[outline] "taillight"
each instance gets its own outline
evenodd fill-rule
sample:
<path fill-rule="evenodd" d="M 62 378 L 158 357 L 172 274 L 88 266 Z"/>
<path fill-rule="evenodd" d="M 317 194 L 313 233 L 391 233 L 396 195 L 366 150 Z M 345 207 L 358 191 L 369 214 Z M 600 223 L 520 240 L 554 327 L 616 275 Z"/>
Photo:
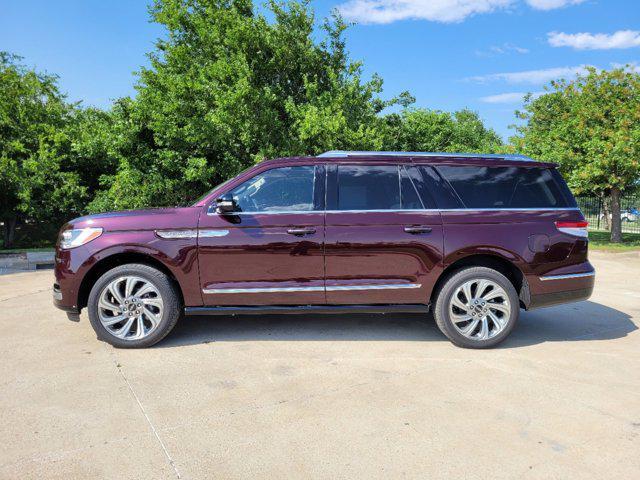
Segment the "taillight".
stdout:
<path fill-rule="evenodd" d="M 571 235 L 588 238 L 588 235 L 587 227 L 589 223 L 585 221 L 573 222 L 561 221 L 557 221 L 555 224 L 557 229 L 562 232 Z"/>

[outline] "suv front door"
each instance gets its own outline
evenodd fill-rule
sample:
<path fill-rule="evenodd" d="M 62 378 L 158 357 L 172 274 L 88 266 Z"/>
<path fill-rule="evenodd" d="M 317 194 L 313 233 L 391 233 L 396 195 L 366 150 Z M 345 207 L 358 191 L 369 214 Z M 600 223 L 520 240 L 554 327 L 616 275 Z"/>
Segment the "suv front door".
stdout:
<path fill-rule="evenodd" d="M 442 264 L 443 232 L 440 213 L 419 197 L 409 171 L 402 165 L 384 164 L 367 165 L 363 164 L 351 165 L 342 164 L 328 166 L 326 230 L 325 239 L 326 294 L 328 304 L 426 304 Z"/>
<path fill-rule="evenodd" d="M 325 171 L 323 165 L 295 165 L 264 170 L 224 194 L 232 196 L 236 206 L 235 211 L 227 214 L 218 213 L 214 204 L 201 214 L 199 225 L 198 254 L 203 302 L 204 306 L 245 305 L 292 305 L 325 303 L 323 246 L 324 236 L 324 199 Z"/>

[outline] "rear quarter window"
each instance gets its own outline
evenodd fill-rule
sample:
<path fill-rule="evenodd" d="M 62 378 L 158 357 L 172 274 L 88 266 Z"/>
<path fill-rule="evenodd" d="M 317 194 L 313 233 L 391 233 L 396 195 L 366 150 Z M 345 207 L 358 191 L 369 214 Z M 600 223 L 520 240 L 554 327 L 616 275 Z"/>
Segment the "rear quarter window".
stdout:
<path fill-rule="evenodd" d="M 453 166 L 446 165 L 436 167 L 438 171 L 451 185 L 467 208 L 567 208 L 573 206 L 574 200 L 560 176 L 561 186 L 558 182 L 558 178 L 549 168 L 527 167 L 493 167 L 471 166 Z M 567 198 L 567 191 L 572 198 Z"/>

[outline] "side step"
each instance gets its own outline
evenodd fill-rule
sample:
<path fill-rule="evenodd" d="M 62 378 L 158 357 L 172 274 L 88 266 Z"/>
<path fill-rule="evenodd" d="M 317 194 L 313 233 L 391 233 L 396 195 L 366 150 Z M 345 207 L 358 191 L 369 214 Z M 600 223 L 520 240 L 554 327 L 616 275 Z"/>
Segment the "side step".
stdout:
<path fill-rule="evenodd" d="M 394 305 L 303 305 L 283 306 L 277 305 L 273 306 L 269 305 L 265 306 L 222 306 L 200 307 L 185 307 L 185 315 L 252 315 L 275 314 L 308 314 L 312 313 L 321 314 L 375 313 L 429 313 L 429 305 L 419 304 L 396 304 Z"/>

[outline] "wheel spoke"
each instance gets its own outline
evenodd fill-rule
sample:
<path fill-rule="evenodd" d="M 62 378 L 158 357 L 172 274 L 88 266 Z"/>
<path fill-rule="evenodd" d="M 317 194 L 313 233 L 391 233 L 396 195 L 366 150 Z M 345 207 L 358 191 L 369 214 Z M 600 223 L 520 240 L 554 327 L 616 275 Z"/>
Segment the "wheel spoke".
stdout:
<path fill-rule="evenodd" d="M 491 310 L 494 310 L 502 312 L 506 314 L 510 314 L 510 308 L 508 305 L 499 303 L 487 303 L 487 307 Z"/>
<path fill-rule="evenodd" d="M 163 305 L 163 303 L 161 299 L 156 297 L 157 298 L 142 298 L 141 301 L 144 305 L 158 307 L 156 308 L 162 309 Z"/>
<path fill-rule="evenodd" d="M 99 302 L 99 307 L 114 312 L 119 312 L 120 308 L 119 305 L 117 305 L 111 302 L 107 299 L 105 295 L 101 295 Z"/>
<path fill-rule="evenodd" d="M 451 314 L 451 318 L 454 323 L 460 323 L 471 320 L 472 319 L 471 315 L 469 315 L 465 313 L 460 315 L 456 314 Z"/>
<path fill-rule="evenodd" d="M 134 288 L 138 280 L 134 277 L 128 277 L 126 278 L 125 287 L 125 297 L 129 297 L 132 296 Z"/>
<path fill-rule="evenodd" d="M 489 335 L 489 331 L 488 322 L 486 318 L 486 317 L 481 320 L 481 326 L 479 334 L 478 339 L 483 340 L 487 339 Z"/>
<path fill-rule="evenodd" d="M 466 282 L 462 287 L 462 289 L 465 295 L 467 304 L 470 304 L 473 297 L 472 298 L 471 288 L 472 282 Z"/>
<path fill-rule="evenodd" d="M 114 331 L 113 333 L 116 337 L 121 338 L 125 338 L 130 331 L 132 326 L 135 319 L 134 317 L 130 317 L 127 321 L 124 326 L 123 326 L 119 329 Z"/>
<path fill-rule="evenodd" d="M 150 293 L 154 293 L 158 294 L 155 288 L 152 284 L 148 283 L 144 283 L 136 293 L 136 297 L 141 297 L 146 294 Z"/>
<path fill-rule="evenodd" d="M 108 290 L 109 292 L 119 304 L 121 304 L 125 301 L 121 294 L 118 287 L 118 282 L 114 282 L 110 284 L 109 283 Z"/>
<path fill-rule="evenodd" d="M 120 322 L 126 319 L 128 317 L 127 316 L 123 314 L 121 315 L 113 316 L 106 320 L 102 320 L 102 324 L 106 326 L 110 326 Z"/>
<path fill-rule="evenodd" d="M 482 298 L 483 295 L 486 289 L 490 286 L 490 282 L 486 281 L 488 280 L 481 279 L 478 283 L 475 295 L 476 298 Z"/>
<path fill-rule="evenodd" d="M 144 316 L 140 315 L 137 318 L 137 338 L 143 338 L 145 335 L 144 322 L 143 317 Z"/>
<path fill-rule="evenodd" d="M 494 312 L 489 311 L 488 313 L 488 317 L 491 318 L 491 319 L 495 326 L 497 331 L 501 330 L 504 324 L 504 319 L 499 318 L 498 316 L 493 313 Z"/>
<path fill-rule="evenodd" d="M 462 302 L 457 295 L 457 291 L 452 298 L 452 304 L 458 308 L 463 311 L 467 311 L 469 307 L 469 305 Z"/>
<path fill-rule="evenodd" d="M 499 288 L 495 288 L 486 294 L 482 299 L 486 301 L 498 298 L 506 298 L 506 295 L 502 289 L 498 287 Z"/>
<path fill-rule="evenodd" d="M 151 321 L 154 326 L 160 321 L 161 317 L 157 314 L 148 309 L 146 306 L 143 306 L 143 311 L 146 317 Z"/>
<path fill-rule="evenodd" d="M 463 329 L 462 328 L 461 333 L 466 336 L 470 336 L 475 329 L 476 329 L 478 324 L 480 321 L 480 319 L 476 318 L 467 326 Z"/>

